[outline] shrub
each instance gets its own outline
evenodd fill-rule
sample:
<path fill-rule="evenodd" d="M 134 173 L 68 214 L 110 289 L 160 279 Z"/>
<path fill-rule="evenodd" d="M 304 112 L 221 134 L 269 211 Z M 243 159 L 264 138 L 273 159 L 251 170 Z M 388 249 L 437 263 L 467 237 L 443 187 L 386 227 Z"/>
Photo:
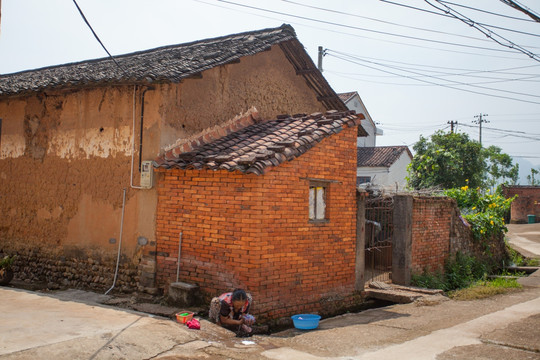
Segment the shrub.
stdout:
<path fill-rule="evenodd" d="M 464 186 L 460 188 L 445 190 L 444 195 L 455 199 L 464 219 L 471 225 L 472 234 L 476 240 L 484 240 L 507 232 L 507 228 L 504 219 L 510 208 L 511 204 L 515 197 L 507 199 L 498 190 L 492 194 L 488 190 L 482 194 L 479 188 L 474 189 Z"/>
<path fill-rule="evenodd" d="M 11 256 L 7 255 L 0 260 L 0 269 L 6 270 L 6 271 L 11 269 L 16 257 L 16 255 Z"/>
<path fill-rule="evenodd" d="M 455 256 L 446 262 L 444 275 L 439 272 L 435 273 L 430 273 L 426 271 L 421 274 L 416 274 L 412 276 L 411 283 L 415 286 L 428 288 L 441 289 L 445 291 L 449 291 L 457 289 L 464 288 L 477 281 L 485 278 L 491 269 L 491 267 L 486 261 L 480 261 L 474 257 L 465 255 L 458 252 Z"/>

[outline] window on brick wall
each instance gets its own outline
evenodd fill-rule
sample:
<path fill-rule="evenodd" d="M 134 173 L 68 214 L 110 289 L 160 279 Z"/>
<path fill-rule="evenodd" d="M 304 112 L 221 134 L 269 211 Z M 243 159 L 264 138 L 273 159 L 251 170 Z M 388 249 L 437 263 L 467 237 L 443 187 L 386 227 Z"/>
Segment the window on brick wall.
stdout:
<path fill-rule="evenodd" d="M 327 221 L 327 208 L 326 210 L 327 201 L 328 183 L 321 182 L 311 181 L 309 187 L 309 218 L 310 222 L 323 222 Z"/>

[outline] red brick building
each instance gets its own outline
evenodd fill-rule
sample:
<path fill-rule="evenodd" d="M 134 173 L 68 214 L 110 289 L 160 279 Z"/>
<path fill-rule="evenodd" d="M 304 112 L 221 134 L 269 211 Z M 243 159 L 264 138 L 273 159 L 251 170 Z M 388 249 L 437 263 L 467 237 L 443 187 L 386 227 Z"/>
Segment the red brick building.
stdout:
<path fill-rule="evenodd" d="M 193 149 L 189 142 L 161 157 L 155 164 L 159 173 L 157 219 L 157 285 L 164 289 L 176 279 L 179 234 L 182 233 L 180 281 L 198 284 L 207 298 L 239 286 L 248 289 L 255 299 L 254 312 L 268 318 L 278 318 L 300 312 L 329 311 L 332 307 L 345 305 L 352 300 L 355 289 L 356 213 L 355 191 L 356 175 L 356 139 L 359 134 L 365 136 L 365 132 L 359 124 L 364 115 L 357 116 L 347 112 L 329 112 L 322 114 L 283 116 L 271 121 L 259 121 L 255 115 L 238 121 L 251 125 L 214 140 L 223 130 L 219 129 L 198 141 L 211 140 Z"/>
<path fill-rule="evenodd" d="M 511 203 L 511 216 L 510 223 L 528 223 L 528 215 L 535 215 L 536 222 L 540 221 L 540 186 L 507 186 L 503 187 L 503 193 L 507 199 L 516 195 L 518 197 Z"/>

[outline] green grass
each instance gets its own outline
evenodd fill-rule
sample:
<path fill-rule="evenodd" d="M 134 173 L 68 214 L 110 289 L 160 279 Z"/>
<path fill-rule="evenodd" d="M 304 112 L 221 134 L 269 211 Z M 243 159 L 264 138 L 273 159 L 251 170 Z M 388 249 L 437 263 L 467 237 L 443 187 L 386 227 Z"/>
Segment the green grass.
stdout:
<path fill-rule="evenodd" d="M 474 257 L 458 253 L 446 263 L 444 274 L 440 272 L 432 273 L 425 271 L 421 274 L 413 274 L 411 281 L 412 285 L 425 288 L 440 289 L 444 291 L 451 291 L 457 289 L 464 288 L 477 281 L 486 278 L 487 274 L 491 272 L 491 266 L 484 262 L 480 261 Z"/>
<path fill-rule="evenodd" d="M 457 253 L 456 256 L 449 260 L 445 266 L 445 270 L 444 274 L 440 272 L 432 273 L 425 271 L 421 274 L 413 274 L 411 283 L 415 286 L 434 289 L 441 289 L 447 293 L 450 298 L 457 300 L 469 300 L 480 299 L 521 289 L 521 285 L 517 281 L 517 277 L 525 275 L 523 274 L 512 274 L 504 270 L 496 275 L 500 276 L 489 280 L 487 274 L 494 273 L 495 269 L 493 265 L 479 260 L 473 257 Z"/>
<path fill-rule="evenodd" d="M 516 266 L 539 266 L 540 262 L 538 259 L 532 258 L 528 258 L 523 256 L 518 252 L 511 247 L 505 239 L 506 243 L 506 246 L 508 253 L 510 257 L 510 262 Z"/>
<path fill-rule="evenodd" d="M 477 282 L 466 288 L 455 290 L 448 293 L 449 297 L 455 300 L 472 300 L 481 299 L 500 294 L 516 291 L 522 288 L 515 278 L 494 278 L 496 279 L 486 281 L 482 280 Z"/>

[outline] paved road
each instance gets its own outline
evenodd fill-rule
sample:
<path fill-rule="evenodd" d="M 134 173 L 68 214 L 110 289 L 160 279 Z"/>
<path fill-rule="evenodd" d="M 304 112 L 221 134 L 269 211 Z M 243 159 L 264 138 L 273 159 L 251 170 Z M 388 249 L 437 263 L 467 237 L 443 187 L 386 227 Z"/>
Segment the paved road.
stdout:
<path fill-rule="evenodd" d="M 103 295 L 73 290 L 62 292 L 40 293 L 12 288 L 0 288 L 0 359 L 20 360 L 25 359 L 161 359 L 275 359 L 319 360 L 324 359 L 492 359 L 497 360 L 540 359 L 540 270 L 521 281 L 523 290 L 476 301 L 453 301 L 441 296 L 435 296 L 416 303 L 385 307 L 323 320 L 317 330 L 305 332 L 293 329 L 269 336 L 257 336 L 247 339 L 234 338 L 234 334 L 201 319 L 202 330 L 190 330 L 172 320 L 101 305 Z M 533 254 L 540 254 L 535 246 L 540 242 L 540 224 L 510 226 L 511 240 Z"/>
<path fill-rule="evenodd" d="M 417 303 L 385 307 L 323 320 L 318 330 L 306 332 L 292 329 L 272 336 L 257 336 L 247 339 L 240 339 L 213 324 L 203 321 L 201 331 L 190 330 L 171 320 L 99 305 L 95 301 L 93 293 L 88 293 L 88 301 L 82 302 L 83 296 L 73 296 L 73 292 L 45 294 L 10 288 L 0 288 L 0 359 L 211 359 L 394 359 L 540 359 L 540 274 L 534 274 L 532 284 L 524 290 L 483 300 L 458 302 L 439 296 Z"/>
<path fill-rule="evenodd" d="M 512 247 L 527 257 L 540 258 L 540 223 L 536 223 L 534 224 L 508 224 L 507 226 L 509 231 L 506 235 Z"/>

